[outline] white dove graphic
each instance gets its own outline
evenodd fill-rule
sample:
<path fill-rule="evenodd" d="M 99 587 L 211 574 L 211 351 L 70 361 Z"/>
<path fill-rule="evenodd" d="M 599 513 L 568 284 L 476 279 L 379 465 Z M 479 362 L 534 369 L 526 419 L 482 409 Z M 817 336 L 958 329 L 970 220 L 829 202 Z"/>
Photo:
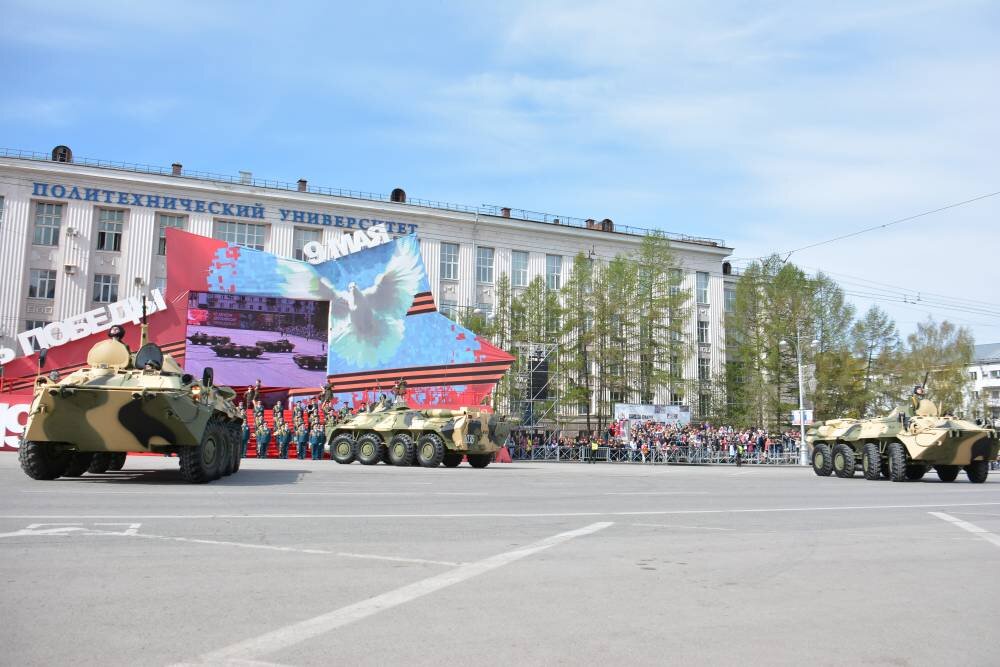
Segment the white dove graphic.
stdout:
<path fill-rule="evenodd" d="M 412 303 L 423 276 L 422 264 L 409 245 L 403 245 L 387 264 L 385 271 L 376 278 L 371 286 L 362 289 L 354 282 L 349 283 L 347 291 L 338 291 L 321 276 L 320 280 L 333 293 L 330 297 L 330 325 L 329 348 L 344 360 L 356 366 L 368 365 L 389 360 L 397 350 L 404 336 L 404 319 Z"/>

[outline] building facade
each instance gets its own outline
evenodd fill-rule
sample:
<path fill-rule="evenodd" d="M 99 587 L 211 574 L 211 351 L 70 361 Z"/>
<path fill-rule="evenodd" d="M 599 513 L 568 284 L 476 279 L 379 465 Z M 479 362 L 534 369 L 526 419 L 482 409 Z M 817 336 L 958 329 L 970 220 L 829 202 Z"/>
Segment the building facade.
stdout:
<path fill-rule="evenodd" d="M 967 367 L 970 382 L 966 389 L 965 404 L 965 413 L 971 418 L 991 419 L 995 423 L 1000 423 L 1000 343 L 975 345 L 972 364 Z"/>
<path fill-rule="evenodd" d="M 495 307 L 495 286 L 499 275 L 508 274 L 515 293 L 541 275 L 550 289 L 558 289 L 568 280 L 574 257 L 581 252 L 599 261 L 637 252 L 646 231 L 617 226 L 610 220 L 579 220 L 505 208 L 467 207 L 410 199 L 399 189 L 386 196 L 310 187 L 304 179 L 292 184 L 256 180 L 245 171 L 235 178 L 186 172 L 179 163 L 163 169 L 76 159 L 66 147 L 58 147 L 50 154 L 0 151 L 0 345 L 16 349 L 16 334 L 157 288 L 166 288 L 166 229 L 172 227 L 301 260 L 304 245 L 313 240 L 327 245 L 339 236 L 383 222 L 391 235 L 416 233 L 437 305 L 444 313 L 473 309 L 488 315 Z M 687 334 L 696 344 L 683 366 L 684 378 L 719 377 L 725 364 L 724 312 L 732 291 L 726 259 L 732 251 L 720 240 L 670 234 L 671 243 L 695 302 Z"/>

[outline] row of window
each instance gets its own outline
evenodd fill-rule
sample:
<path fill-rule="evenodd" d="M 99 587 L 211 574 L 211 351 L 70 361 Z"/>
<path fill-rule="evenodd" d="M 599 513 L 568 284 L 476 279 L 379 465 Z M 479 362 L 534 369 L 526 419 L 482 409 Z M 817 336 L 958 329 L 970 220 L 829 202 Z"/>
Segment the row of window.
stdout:
<path fill-rule="evenodd" d="M 495 249 L 491 247 L 476 247 L 476 283 L 493 285 L 495 277 Z M 440 277 L 446 280 L 458 280 L 459 272 L 458 268 L 459 244 L 442 242 L 440 254 Z M 528 275 L 528 251 L 514 251 L 511 256 L 511 271 L 510 278 L 512 287 L 527 287 L 529 282 Z M 546 288 L 557 291 L 562 285 L 562 255 L 546 255 Z"/>
<path fill-rule="evenodd" d="M 989 378 L 1000 379 L 1000 370 L 992 370 L 990 371 L 983 371 L 983 379 Z M 972 381 L 978 380 L 979 376 L 977 371 L 969 371 L 969 376 Z"/>
<path fill-rule="evenodd" d="M 49 269 L 29 269 L 28 298 L 50 300 L 55 298 L 56 282 L 56 271 Z M 111 274 L 95 274 L 93 286 L 93 301 L 99 303 L 111 303 L 118 300 L 119 276 Z"/>

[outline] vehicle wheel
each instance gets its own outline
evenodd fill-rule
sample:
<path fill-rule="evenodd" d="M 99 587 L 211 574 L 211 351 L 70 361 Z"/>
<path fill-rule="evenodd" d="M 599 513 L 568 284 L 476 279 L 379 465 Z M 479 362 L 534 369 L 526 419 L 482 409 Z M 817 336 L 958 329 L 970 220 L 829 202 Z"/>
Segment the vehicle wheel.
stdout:
<path fill-rule="evenodd" d="M 813 448 L 812 463 L 815 474 L 819 476 L 829 476 L 832 471 L 832 464 L 830 448 L 826 443 L 816 443 Z"/>
<path fill-rule="evenodd" d="M 442 438 L 435 433 L 427 433 L 419 438 L 417 445 L 417 460 L 421 466 L 431 468 L 439 466 L 443 459 L 445 454 L 445 446 Z"/>
<path fill-rule="evenodd" d="M 939 465 L 934 467 L 940 481 L 945 482 L 954 482 L 958 475 L 960 467 L 956 465 Z"/>
<path fill-rule="evenodd" d="M 70 457 L 68 453 L 58 451 L 49 443 L 39 443 L 31 441 L 24 441 L 19 449 L 19 462 L 23 471 L 31 478 L 37 480 L 53 480 L 62 475 L 70 463 Z"/>
<path fill-rule="evenodd" d="M 842 443 L 835 445 L 833 451 L 833 468 L 837 477 L 844 478 L 850 478 L 854 477 L 856 467 L 855 452 L 849 445 Z"/>
<path fill-rule="evenodd" d="M 92 461 L 93 453 L 87 452 L 78 452 L 72 454 L 70 458 L 69 463 L 64 471 L 62 476 L 69 477 L 80 477 L 83 473 L 87 471 Z"/>
<path fill-rule="evenodd" d="M 862 464 L 865 479 L 875 481 L 879 480 L 881 473 L 881 456 L 878 443 L 871 442 L 864 444 Z"/>
<path fill-rule="evenodd" d="M 891 442 L 887 448 L 887 458 L 889 462 L 889 477 L 892 482 L 902 482 L 906 480 L 906 451 L 903 444 L 898 442 Z"/>
<path fill-rule="evenodd" d="M 413 439 L 408 433 L 397 433 L 391 440 L 387 449 L 390 462 L 394 465 L 401 466 L 408 466 L 412 464 L 415 452 L 415 447 Z"/>
<path fill-rule="evenodd" d="M 128 454 L 124 452 L 110 454 L 108 470 L 111 471 L 119 471 L 123 469 Z"/>
<path fill-rule="evenodd" d="M 366 433 L 357 439 L 356 456 L 358 461 L 363 465 L 375 465 L 381 460 L 384 443 L 381 437 L 374 433 Z"/>
<path fill-rule="evenodd" d="M 106 472 L 110 466 L 111 454 L 102 452 L 103 453 L 95 453 L 89 466 L 87 472 L 94 474 L 100 474 Z"/>
<path fill-rule="evenodd" d="M 233 458 L 233 451 L 237 445 L 233 441 L 231 428 L 226 424 L 223 429 L 224 436 L 219 461 L 219 477 L 229 476 L 232 472 Z"/>
<path fill-rule="evenodd" d="M 213 418 L 208 423 L 200 443 L 196 447 L 179 447 L 179 459 L 181 473 L 185 480 L 192 483 L 205 483 L 218 478 L 223 456 L 226 452 L 225 443 L 227 439 L 225 427 L 217 420 Z"/>
<path fill-rule="evenodd" d="M 443 458 L 443 464 L 445 467 L 452 468 L 459 466 L 461 463 L 464 455 L 460 452 L 446 451 Z"/>
<path fill-rule="evenodd" d="M 492 461 L 495 455 L 491 454 L 468 454 L 467 457 L 470 465 L 474 468 L 486 468 Z"/>
<path fill-rule="evenodd" d="M 232 473 L 238 472 L 241 466 L 242 456 L 242 433 L 241 424 L 237 423 L 230 424 L 231 439 L 234 444 L 232 455 L 233 456 Z"/>
<path fill-rule="evenodd" d="M 918 481 L 923 478 L 927 471 L 927 466 L 922 464 L 913 464 L 906 466 L 905 474 L 906 479 L 912 481 Z"/>
<path fill-rule="evenodd" d="M 986 461 L 974 461 L 964 468 L 970 483 L 984 483 L 988 477 L 989 467 L 989 463 Z"/>
<path fill-rule="evenodd" d="M 330 443 L 331 458 L 341 464 L 349 464 L 354 461 L 356 454 L 355 442 L 352 436 L 348 433 L 342 433 L 333 438 Z"/>

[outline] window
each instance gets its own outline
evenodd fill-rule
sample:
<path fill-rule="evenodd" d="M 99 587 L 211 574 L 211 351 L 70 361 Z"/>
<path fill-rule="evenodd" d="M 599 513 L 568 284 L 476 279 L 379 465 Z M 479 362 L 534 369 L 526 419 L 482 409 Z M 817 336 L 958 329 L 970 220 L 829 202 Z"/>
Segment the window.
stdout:
<path fill-rule="evenodd" d="M 678 378 L 682 378 L 683 373 L 683 369 L 678 355 L 671 355 L 669 362 L 669 373 L 671 377 Z"/>
<path fill-rule="evenodd" d="M 161 213 L 157 213 L 156 216 L 158 228 L 158 255 L 165 256 L 166 252 L 166 229 L 170 228 L 185 229 L 185 216 Z"/>
<path fill-rule="evenodd" d="M 25 320 L 25 331 L 30 331 L 39 328 L 43 328 L 49 324 L 49 321 L 35 320 Z M 33 351 L 38 353 L 42 349 L 41 345 L 36 336 L 31 337 Z"/>
<path fill-rule="evenodd" d="M 707 415 L 710 410 L 711 403 L 710 399 L 710 395 L 706 393 L 701 393 L 699 396 L 699 415 L 703 417 Z"/>
<path fill-rule="evenodd" d="M 700 320 L 697 323 L 697 328 L 698 344 L 707 344 L 710 342 L 709 331 L 709 322 Z"/>
<path fill-rule="evenodd" d="M 36 208 L 33 244 L 38 245 L 55 246 L 59 245 L 59 231 L 61 224 L 63 204 L 42 203 L 38 202 Z"/>
<path fill-rule="evenodd" d="M 670 296 L 676 296 L 680 293 L 683 282 L 682 270 L 675 268 L 669 270 L 669 286 L 668 291 Z"/>
<path fill-rule="evenodd" d="M 710 359 L 706 358 L 698 358 L 698 377 L 699 381 L 709 381 L 711 372 L 710 367 Z"/>
<path fill-rule="evenodd" d="M 994 370 L 990 372 L 990 377 L 993 378 L 1000 378 L 1000 370 Z"/>
<path fill-rule="evenodd" d="M 696 272 L 697 298 L 697 302 L 700 304 L 708 304 L 709 302 L 708 286 L 709 280 L 709 274 L 706 272 Z"/>
<path fill-rule="evenodd" d="M 560 312 L 556 309 L 551 309 L 546 314 L 546 331 L 551 336 L 558 334 L 561 324 Z"/>
<path fill-rule="evenodd" d="M 610 399 L 612 403 L 625 403 L 625 392 L 616 390 L 610 390 Z"/>
<path fill-rule="evenodd" d="M 512 270 L 511 283 L 513 287 L 527 287 L 528 283 L 528 261 L 529 253 L 524 251 L 512 251 Z"/>
<path fill-rule="evenodd" d="M 561 287 L 562 256 L 556 255 L 546 255 L 546 287 L 550 290 L 559 290 Z"/>
<path fill-rule="evenodd" d="M 95 274 L 94 285 L 93 301 L 99 303 L 111 303 L 118 300 L 118 281 L 119 279 L 117 275 L 101 274 Z"/>
<path fill-rule="evenodd" d="M 683 397 L 678 393 L 675 392 L 671 394 L 670 404 L 676 406 L 683 405 Z"/>
<path fill-rule="evenodd" d="M 121 241 L 123 232 L 124 220 L 124 210 L 99 209 L 97 244 L 97 250 L 104 251 L 119 252 L 121 249 Z"/>
<path fill-rule="evenodd" d="M 267 225 L 253 224 L 240 222 L 216 221 L 213 238 L 237 245 L 257 250 L 264 250 Z"/>
<path fill-rule="evenodd" d="M 165 295 L 166 293 L 166 277 L 157 277 L 153 279 L 152 288 L 159 291 Z"/>
<path fill-rule="evenodd" d="M 728 314 L 732 314 L 735 312 L 736 298 L 736 291 L 732 288 L 726 287 L 724 290 L 724 311 Z"/>
<path fill-rule="evenodd" d="M 56 272 L 53 270 L 39 269 L 30 269 L 29 280 L 28 297 L 40 299 L 54 299 L 56 282 Z"/>
<path fill-rule="evenodd" d="M 494 249 L 489 247 L 478 247 L 476 258 L 476 277 L 477 283 L 488 284 L 493 284 L 494 266 Z"/>
<path fill-rule="evenodd" d="M 458 244 L 446 243 L 441 243 L 440 276 L 442 279 L 453 280 L 458 280 L 458 260 L 459 248 Z"/>
<path fill-rule="evenodd" d="M 475 310 L 475 314 L 476 314 L 483 318 L 488 319 L 492 318 L 493 314 L 493 305 L 490 303 L 477 303 Z"/>
<path fill-rule="evenodd" d="M 295 228 L 293 235 L 294 258 L 298 260 L 305 260 L 303 249 L 306 243 L 314 242 L 321 243 L 321 230 Z"/>

